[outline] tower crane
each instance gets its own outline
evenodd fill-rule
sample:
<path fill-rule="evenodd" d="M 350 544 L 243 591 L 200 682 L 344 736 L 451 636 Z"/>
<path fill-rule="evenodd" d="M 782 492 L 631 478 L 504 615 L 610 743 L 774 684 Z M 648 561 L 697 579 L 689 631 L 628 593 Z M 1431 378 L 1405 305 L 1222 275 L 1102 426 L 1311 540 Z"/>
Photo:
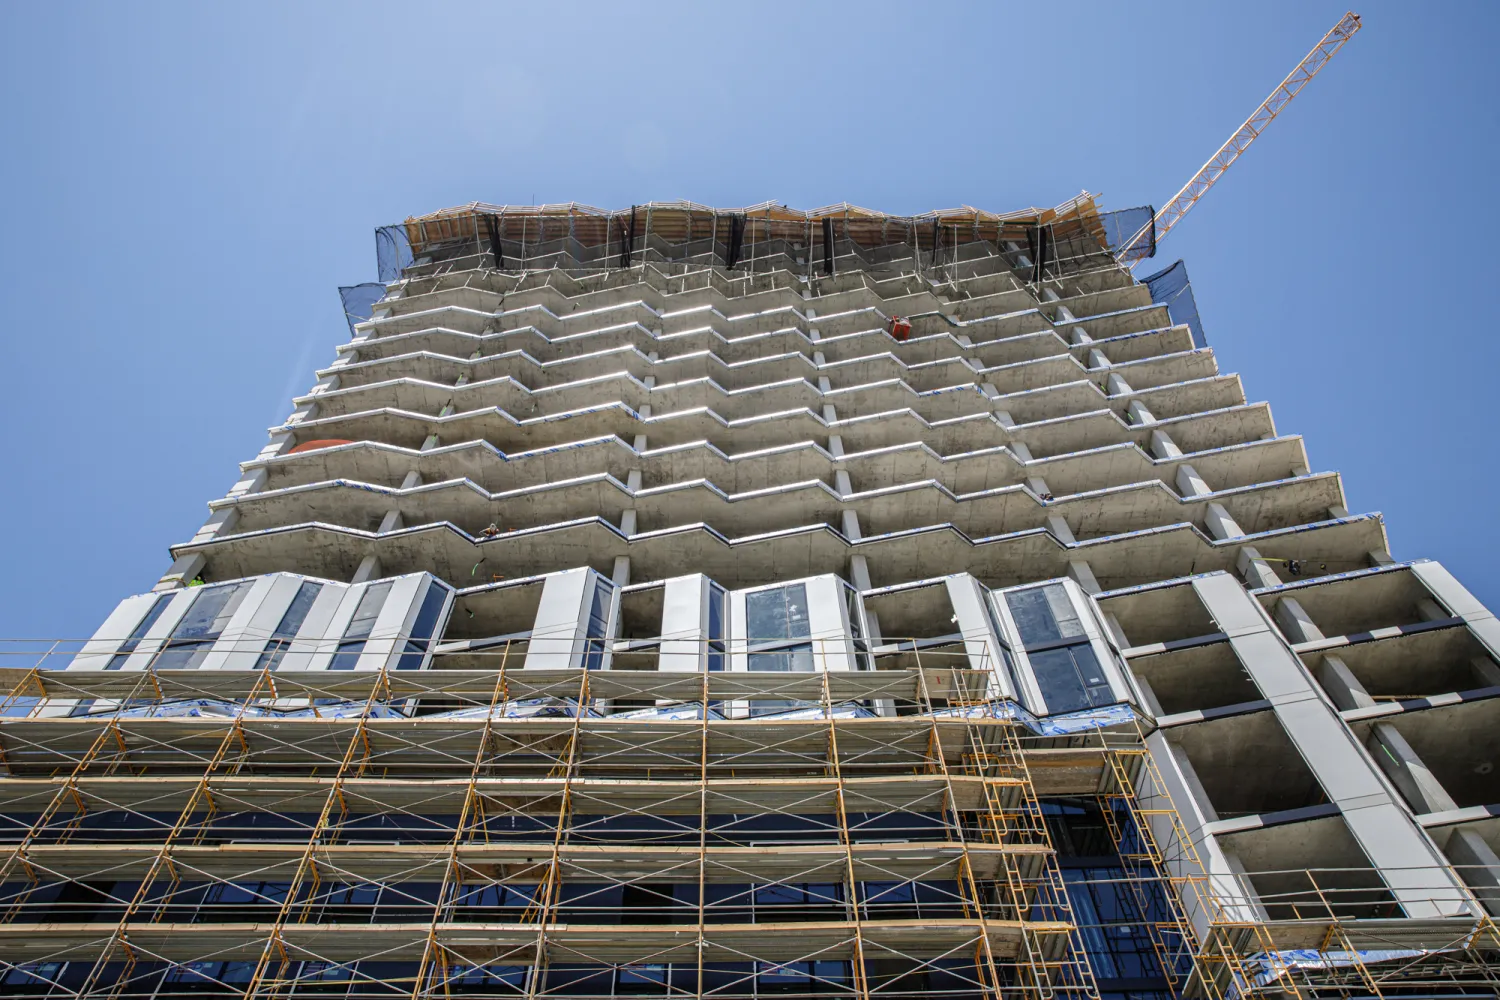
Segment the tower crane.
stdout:
<path fill-rule="evenodd" d="M 1269 96 L 1171 199 L 1116 252 L 1116 261 L 1130 260 L 1131 269 L 1146 255 L 1141 249 L 1161 240 L 1174 227 L 1301 90 L 1361 27 L 1361 17 L 1351 11 L 1346 13 L 1278 85 Z"/>

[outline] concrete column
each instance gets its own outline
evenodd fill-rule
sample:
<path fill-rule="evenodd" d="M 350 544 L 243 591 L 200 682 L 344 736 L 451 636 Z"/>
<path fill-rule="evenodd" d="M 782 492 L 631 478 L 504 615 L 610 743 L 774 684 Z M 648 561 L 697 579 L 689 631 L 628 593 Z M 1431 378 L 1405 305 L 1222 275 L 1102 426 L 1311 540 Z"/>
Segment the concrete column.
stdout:
<path fill-rule="evenodd" d="M 193 553 L 177 558 L 168 570 L 152 588 L 152 592 L 161 592 L 173 590 L 184 586 L 201 573 L 206 564 L 206 558 L 201 553 Z"/>
<path fill-rule="evenodd" d="M 1193 466 L 1185 464 L 1179 466 L 1175 478 L 1178 491 L 1185 497 L 1205 496 L 1214 492 L 1206 483 Z"/>
<path fill-rule="evenodd" d="M 1044 502 L 1052 497 L 1052 492 L 1045 481 L 1039 477 L 1028 477 L 1025 481 L 1025 485 Z"/>
<path fill-rule="evenodd" d="M 1150 439 L 1150 450 L 1157 459 L 1168 460 L 1182 457 L 1184 453 L 1167 433 L 1159 429 L 1152 431 Z"/>
<path fill-rule="evenodd" d="M 229 506 L 215 509 L 211 512 L 210 517 L 192 538 L 189 544 L 198 544 L 219 536 L 232 533 L 241 515 L 236 507 Z"/>
<path fill-rule="evenodd" d="M 1103 589 L 1098 582 L 1088 562 L 1080 559 L 1070 561 L 1067 575 L 1081 586 L 1083 590 L 1092 596 L 1101 593 Z"/>
<path fill-rule="evenodd" d="M 1016 422 L 1008 411 L 1001 409 L 996 409 L 992 411 L 992 415 L 997 422 L 1003 427 L 1007 429 L 1011 429 L 1017 426 Z M 993 390 L 994 386 L 989 386 L 989 389 Z"/>
<path fill-rule="evenodd" d="M 1074 326 L 1071 332 L 1071 343 L 1075 346 L 1080 346 L 1093 343 L 1093 339 L 1083 327 L 1079 326 Z"/>
<path fill-rule="evenodd" d="M 629 556 L 617 556 L 614 561 L 612 571 L 611 579 L 617 588 L 629 585 L 631 569 Z"/>
<path fill-rule="evenodd" d="M 1435 621 L 1444 620 L 1450 617 L 1447 612 L 1434 601 L 1429 598 L 1422 598 L 1417 603 L 1417 609 L 1425 621 Z"/>
<path fill-rule="evenodd" d="M 818 388 L 820 392 L 825 394 L 831 392 L 831 380 L 825 376 L 819 376 L 817 380 Z"/>
<path fill-rule="evenodd" d="M 1134 425 L 1143 425 L 1157 422 L 1155 416 L 1138 400 L 1132 400 L 1128 405 L 1127 410 L 1128 422 Z"/>
<path fill-rule="evenodd" d="M 1106 369 L 1111 367 L 1111 363 L 1103 351 L 1098 348 L 1093 348 L 1088 353 L 1088 362 L 1087 367 L 1092 370 Z"/>
<path fill-rule="evenodd" d="M 1116 373 L 1111 372 L 1108 377 L 1106 383 L 1107 394 L 1112 396 L 1119 395 L 1127 395 L 1134 391 L 1127 382 Z"/>
<path fill-rule="evenodd" d="M 1035 460 L 1027 445 L 1020 441 L 1011 440 L 1007 446 L 1020 462 L 1030 462 Z"/>
<path fill-rule="evenodd" d="M 357 568 L 350 582 L 352 584 L 364 583 L 381 577 L 381 566 L 376 556 L 372 554 L 365 556 Z"/>
<path fill-rule="evenodd" d="M 298 406 L 284 422 L 285 426 L 291 426 L 312 418 L 318 409 L 315 401 L 308 401 Z"/>
<path fill-rule="evenodd" d="M 1274 616 L 1283 633 L 1291 643 L 1296 644 L 1317 641 L 1326 637 L 1296 599 L 1290 597 L 1284 597 L 1275 605 Z"/>
<path fill-rule="evenodd" d="M 1500 666 L 1487 656 L 1473 657 L 1470 662 L 1474 674 L 1481 687 L 1500 686 Z"/>
<path fill-rule="evenodd" d="M 622 511 L 620 528 L 622 532 L 628 536 L 634 536 L 637 532 L 638 509 L 633 506 Z M 632 504 L 634 504 L 634 495 L 641 490 L 642 474 L 640 469 L 632 469 L 627 472 L 626 488 L 632 494 Z"/>
<path fill-rule="evenodd" d="M 439 446 L 439 435 L 435 432 L 428 436 L 420 447 L 420 451 L 425 452 L 431 451 Z"/>
<path fill-rule="evenodd" d="M 1065 519 L 1056 515 L 1046 517 L 1046 527 L 1059 541 L 1070 546 L 1076 544 L 1076 539 Z"/>
<path fill-rule="evenodd" d="M 1412 565 L 1412 573 L 1457 617 L 1462 618 L 1472 632 L 1485 646 L 1493 657 L 1500 658 L 1500 621 L 1440 564 L 1428 561 L 1420 561 Z"/>
<path fill-rule="evenodd" d="M 1242 574 L 1247 586 L 1252 589 L 1279 586 L 1282 582 L 1270 565 L 1254 547 L 1246 546 L 1240 550 L 1237 560 L 1237 569 Z"/>
<path fill-rule="evenodd" d="M 841 529 L 846 538 L 853 542 L 861 539 L 862 535 L 858 517 L 856 511 L 849 509 L 844 509 L 841 515 Z"/>
<path fill-rule="evenodd" d="M 1376 702 L 1340 657 L 1331 654 L 1324 656 L 1316 671 L 1316 676 L 1324 690 L 1339 709 L 1344 711 L 1375 706 Z"/>
<path fill-rule="evenodd" d="M 404 520 L 399 507 L 393 506 L 384 516 L 377 532 L 382 533 L 398 530 L 404 526 Z M 402 491 L 411 489 L 421 484 L 421 478 L 418 470 L 412 469 L 407 473 L 400 487 Z"/>
<path fill-rule="evenodd" d="M 262 491 L 265 487 L 268 479 L 268 472 L 263 466 L 244 475 L 231 488 L 228 494 L 229 497 L 237 497 Z"/>
<path fill-rule="evenodd" d="M 1209 531 L 1215 539 L 1222 540 L 1244 537 L 1245 533 L 1233 519 L 1222 505 L 1216 502 L 1209 502 L 1205 509 L 1205 521 Z"/>
<path fill-rule="evenodd" d="M 828 450 L 830 454 L 836 458 L 841 458 L 845 454 L 842 442 L 841 435 L 830 435 L 828 439 Z"/>
<path fill-rule="evenodd" d="M 1500 859 L 1478 832 L 1470 829 L 1456 828 L 1450 836 L 1445 849 L 1447 856 L 1458 869 L 1460 875 L 1492 916 L 1500 917 Z"/>
<path fill-rule="evenodd" d="M 846 469 L 836 469 L 834 472 L 835 488 L 841 497 L 847 497 L 853 493 L 852 484 L 849 474 Z"/>
<path fill-rule="evenodd" d="M 1260 605 L 1229 574 L 1215 573 L 1195 578 L 1191 584 L 1222 631 L 1229 635 L 1234 653 L 1271 705 L 1285 732 L 1332 801 L 1338 806 L 1350 831 L 1408 916 L 1418 919 L 1468 914 L 1471 903 L 1435 845 L 1394 798 L 1380 771 L 1319 692 L 1304 665 L 1272 627 Z"/>
<path fill-rule="evenodd" d="M 1212 919 L 1255 921 L 1265 916 L 1242 868 L 1204 828 L 1218 819 L 1189 762 L 1159 730 L 1145 739 L 1155 768 L 1143 777 L 1140 790 L 1141 805 L 1149 811 L 1147 821 L 1172 873 L 1181 877 L 1208 877 L 1210 890 L 1225 909 L 1222 915 L 1205 911 L 1197 894 L 1187 890 L 1181 895 L 1187 917 L 1201 935 L 1206 933 Z M 1185 846 L 1178 841 L 1184 836 L 1195 848 L 1204 869 L 1201 873 L 1188 861 Z M 1171 820 L 1174 814 L 1180 819 L 1180 828 Z"/>
<path fill-rule="evenodd" d="M 1455 810 L 1459 807 L 1395 726 L 1387 722 L 1376 722 L 1365 745 L 1371 755 L 1404 796 L 1414 812 L 1422 814 Z"/>
<path fill-rule="evenodd" d="M 1059 301 L 1061 297 L 1052 287 L 1044 287 L 1041 291 L 1041 301 L 1046 302 L 1052 302 Z M 1064 309 L 1067 307 L 1061 307 Z"/>

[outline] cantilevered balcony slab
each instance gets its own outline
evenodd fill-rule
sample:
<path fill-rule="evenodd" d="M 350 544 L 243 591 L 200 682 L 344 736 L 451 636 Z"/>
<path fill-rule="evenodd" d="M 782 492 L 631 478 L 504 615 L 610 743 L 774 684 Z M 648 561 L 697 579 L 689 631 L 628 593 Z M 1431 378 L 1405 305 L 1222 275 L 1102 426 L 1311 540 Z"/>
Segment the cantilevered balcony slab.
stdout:
<path fill-rule="evenodd" d="M 617 556 L 629 556 L 635 579 L 666 579 L 690 564 L 727 587 L 738 588 L 826 573 L 844 574 L 851 554 L 868 555 L 872 580 L 877 587 L 964 571 L 995 587 L 1066 576 L 1074 559 L 1087 559 L 1100 583 L 1110 589 L 1216 569 L 1233 570 L 1240 545 L 1254 545 L 1266 558 L 1294 558 L 1328 566 L 1329 573 L 1354 568 L 1387 543 L 1378 516 L 1357 516 L 1215 542 L 1188 523 L 1066 545 L 1042 529 L 974 541 L 952 527 L 935 527 L 867 537 L 853 544 L 831 527 L 821 525 L 730 540 L 703 526 L 686 526 L 627 537 L 604 519 L 595 518 L 544 528 L 511 531 L 481 542 L 449 525 L 432 525 L 381 534 L 319 523 L 227 536 L 173 547 L 175 558 L 195 552 L 205 557 L 207 579 L 226 580 L 281 570 L 348 579 L 366 555 L 374 554 L 389 574 L 427 570 L 457 585 L 472 581 L 483 565 L 485 573 L 515 578 L 585 565 L 609 573 Z"/>

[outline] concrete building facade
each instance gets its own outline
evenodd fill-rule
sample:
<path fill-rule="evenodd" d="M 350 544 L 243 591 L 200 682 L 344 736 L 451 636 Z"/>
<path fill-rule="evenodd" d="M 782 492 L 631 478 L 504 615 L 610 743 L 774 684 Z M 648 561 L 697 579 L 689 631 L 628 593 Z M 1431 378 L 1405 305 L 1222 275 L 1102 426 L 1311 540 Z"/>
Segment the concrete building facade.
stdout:
<path fill-rule="evenodd" d="M 0 954 L 8 996 L 464 996 L 779 995 L 1076 997 L 1463 995 L 1495 986 L 1500 877 L 1500 623 L 1438 563 L 1393 561 L 1380 515 L 1349 512 L 1337 473 L 1312 472 L 1305 449 L 1219 365 L 1180 286 L 1138 280 L 1111 253 L 1118 224 L 1085 196 L 1052 210 L 893 217 L 842 206 L 818 210 L 464 206 L 381 230 L 386 270 L 337 355 L 148 592 L 126 598 L 61 670 L 11 670 L 1 731 L 6 905 Z"/>

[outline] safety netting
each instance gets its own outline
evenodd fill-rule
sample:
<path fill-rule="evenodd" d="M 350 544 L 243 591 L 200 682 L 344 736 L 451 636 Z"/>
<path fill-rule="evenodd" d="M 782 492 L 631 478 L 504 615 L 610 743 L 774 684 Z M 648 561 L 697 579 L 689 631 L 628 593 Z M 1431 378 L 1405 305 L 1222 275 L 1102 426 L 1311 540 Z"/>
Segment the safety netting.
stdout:
<path fill-rule="evenodd" d="M 1207 345 L 1195 299 L 1184 261 L 1180 259 L 1172 265 L 1144 279 L 1153 302 L 1166 305 L 1173 324 L 1185 324 L 1191 329 L 1194 346 L 1202 349 Z"/>
<path fill-rule="evenodd" d="M 392 282 L 400 279 L 405 269 L 413 263 L 414 258 L 406 224 L 397 224 L 380 227 L 375 230 L 376 252 L 379 278 L 381 282 Z"/>
<path fill-rule="evenodd" d="M 340 286 L 339 293 L 346 320 L 352 336 L 356 324 L 371 319 L 375 302 L 383 298 L 386 292 L 386 284 L 375 282 L 368 282 L 350 286 Z"/>
<path fill-rule="evenodd" d="M 1155 208 L 1148 205 L 1102 213 L 1098 216 L 1105 247 L 1122 262 L 1129 263 L 1154 256 L 1156 252 Z"/>

